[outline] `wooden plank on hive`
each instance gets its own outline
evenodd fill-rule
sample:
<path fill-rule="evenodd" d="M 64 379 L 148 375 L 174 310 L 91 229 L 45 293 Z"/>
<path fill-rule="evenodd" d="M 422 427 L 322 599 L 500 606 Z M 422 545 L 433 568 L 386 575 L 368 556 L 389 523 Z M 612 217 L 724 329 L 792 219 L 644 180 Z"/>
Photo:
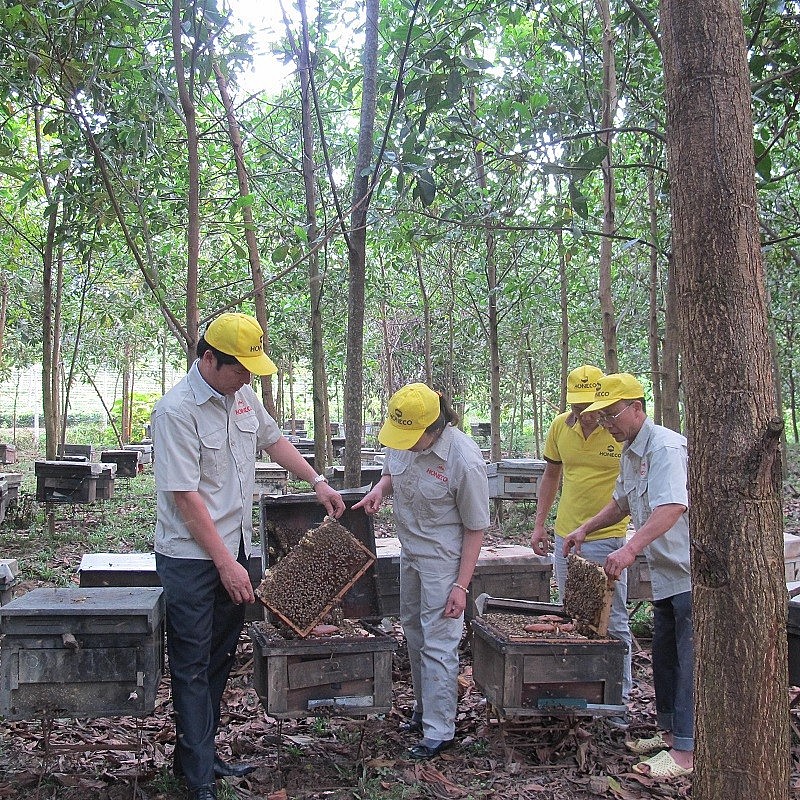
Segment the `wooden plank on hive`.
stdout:
<path fill-rule="evenodd" d="M 355 583 L 376 560 L 374 555 L 344 527 L 335 520 L 327 518 L 319 527 L 309 530 L 292 550 L 267 571 L 255 594 L 263 604 L 301 637 L 306 637 L 328 612 L 336 606 Z"/>

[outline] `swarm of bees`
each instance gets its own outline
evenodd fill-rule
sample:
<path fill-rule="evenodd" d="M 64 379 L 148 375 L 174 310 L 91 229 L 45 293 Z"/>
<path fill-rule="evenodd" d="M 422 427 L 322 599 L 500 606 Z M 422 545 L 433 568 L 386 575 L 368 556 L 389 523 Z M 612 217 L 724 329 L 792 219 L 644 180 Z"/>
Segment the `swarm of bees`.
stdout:
<path fill-rule="evenodd" d="M 606 637 L 613 593 L 613 582 L 608 579 L 602 566 L 591 562 L 575 554 L 570 554 L 567 561 L 567 573 L 564 597 L 564 609 L 576 622 L 576 631 L 590 637 Z"/>
<path fill-rule="evenodd" d="M 266 571 L 265 576 L 255 593 L 257 598 L 284 623 L 302 637 L 307 637 L 329 612 L 337 606 L 340 600 L 359 578 L 375 561 L 375 556 L 345 528 L 329 516 L 319 527 L 305 531 L 295 546 Z"/>
<path fill-rule="evenodd" d="M 491 611 L 481 616 L 482 620 L 491 626 L 502 637 L 512 641 L 533 641 L 541 639 L 558 639 L 585 640 L 587 637 L 577 632 L 573 622 L 561 616 L 544 614 L 540 615 L 533 615 L 526 613 Z"/>

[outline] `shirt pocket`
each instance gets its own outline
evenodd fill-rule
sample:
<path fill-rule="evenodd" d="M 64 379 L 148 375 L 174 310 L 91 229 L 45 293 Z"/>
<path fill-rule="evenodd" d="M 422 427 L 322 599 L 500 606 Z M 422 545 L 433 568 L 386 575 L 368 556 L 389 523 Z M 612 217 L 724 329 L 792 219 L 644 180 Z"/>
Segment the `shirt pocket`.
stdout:
<path fill-rule="evenodd" d="M 423 523 L 427 521 L 433 523 L 439 522 L 448 517 L 453 508 L 454 504 L 447 484 L 437 480 L 420 480 L 414 499 L 415 514 L 418 520 Z"/>
<path fill-rule="evenodd" d="M 234 422 L 237 433 L 237 439 L 236 446 L 244 448 L 242 455 L 246 457 L 250 455 L 254 456 L 256 452 L 257 437 L 259 426 L 258 419 L 253 415 L 237 417 Z"/>
<path fill-rule="evenodd" d="M 224 427 L 215 429 L 198 431 L 200 442 L 200 463 L 201 481 L 206 480 L 217 486 L 222 486 L 228 469 L 227 431 Z"/>

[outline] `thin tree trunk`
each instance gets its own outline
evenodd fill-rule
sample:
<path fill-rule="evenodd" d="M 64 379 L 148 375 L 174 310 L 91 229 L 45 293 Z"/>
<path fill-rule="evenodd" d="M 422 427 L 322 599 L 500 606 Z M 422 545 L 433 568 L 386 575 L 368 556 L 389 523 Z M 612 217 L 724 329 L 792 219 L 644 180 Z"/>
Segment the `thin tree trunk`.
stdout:
<path fill-rule="evenodd" d="M 269 353 L 269 318 L 265 302 L 264 281 L 251 202 L 249 178 L 244 158 L 244 149 L 232 99 L 228 90 L 227 82 L 215 57 L 212 63 L 217 85 L 226 115 L 228 135 L 234 155 L 239 192 L 239 197 L 244 201 L 241 206 L 245 240 L 253 285 L 253 299 L 256 317 L 264 333 L 262 345 L 264 352 Z M 270 376 L 262 376 L 260 380 L 263 403 L 271 416 L 275 417 L 275 407 Z M 316 229 L 313 237 L 309 230 L 309 240 L 314 241 L 316 237 Z M 316 250 L 310 258 L 316 262 Z"/>
<path fill-rule="evenodd" d="M 661 412 L 663 425 L 675 431 L 681 432 L 680 401 L 680 387 L 678 314 L 675 286 L 676 282 L 675 277 L 674 259 L 670 256 L 668 260 L 668 270 L 666 290 L 663 352 L 661 368 L 662 405 Z"/>
<path fill-rule="evenodd" d="M 789 791 L 789 732 L 786 617 L 787 603 L 783 559 L 780 444 L 784 420 L 776 403 L 769 344 L 768 313 L 757 215 L 750 88 L 741 3 L 731 0 L 661 0 L 674 258 L 689 442 L 689 478 L 696 669 L 696 751 L 692 795 L 695 800 L 787 800 Z"/>
<path fill-rule="evenodd" d="M 414 253 L 420 297 L 422 302 L 423 320 L 423 342 L 424 358 L 426 381 L 429 386 L 433 386 L 432 348 L 430 322 L 430 298 L 426 288 L 422 266 L 422 256 L 419 250 L 414 249 Z"/>
<path fill-rule="evenodd" d="M 562 412 L 566 409 L 566 383 L 569 372 L 569 360 L 570 356 L 569 345 L 569 335 L 570 331 L 568 305 L 568 282 L 566 264 L 563 245 L 563 235 L 560 226 L 557 233 L 557 239 L 559 262 L 559 289 L 561 324 L 561 340 L 560 347 L 561 357 L 560 400 L 559 407 Z M 530 341 L 528 336 L 529 347 L 530 349 Z"/>
<path fill-rule="evenodd" d="M 370 199 L 369 168 L 372 156 L 377 96 L 377 64 L 379 0 L 366 0 L 365 40 L 362 59 L 363 71 L 362 99 L 357 153 L 354 175 L 348 254 L 348 295 L 347 356 L 344 396 L 344 409 L 346 436 L 344 481 L 347 486 L 359 486 L 361 470 L 360 452 L 362 435 L 363 385 L 364 290 L 366 266 L 366 236 L 367 214 Z"/>
<path fill-rule="evenodd" d="M 4 271 L 0 277 L 0 364 L 3 360 L 5 332 L 6 328 L 9 296 L 10 290 L 6 274 Z"/>
<path fill-rule="evenodd" d="M 198 277 L 198 268 L 200 243 L 199 190 L 199 136 L 197 128 L 196 111 L 193 98 L 194 74 L 196 51 L 192 48 L 188 84 L 183 59 L 182 30 L 182 17 L 183 3 L 179 0 L 172 0 L 171 15 L 171 23 L 174 65 L 179 98 L 184 117 L 187 139 L 188 196 L 186 296 L 185 294 L 186 316 L 187 368 L 194 361 L 199 332 Z"/>
<path fill-rule="evenodd" d="M 330 451 L 330 435 L 327 408 L 327 383 L 321 306 L 323 283 L 323 276 L 320 271 L 318 253 L 315 249 L 309 254 L 308 261 L 312 362 L 312 390 L 315 439 L 315 463 L 317 472 L 323 474 Z M 306 213 L 306 229 L 309 242 L 315 242 L 318 237 L 316 179 L 316 167 L 313 123 L 313 95 L 311 88 L 312 61 L 307 12 L 305 0 L 299 0 L 298 6 L 301 14 L 301 40 L 296 54 L 299 72 L 301 92 L 302 168 Z"/>
<path fill-rule="evenodd" d="M 647 182 L 648 198 L 648 206 L 650 221 L 650 249 L 649 312 L 648 335 L 651 381 L 653 396 L 653 419 L 658 424 L 662 424 L 662 404 L 659 325 L 658 321 L 659 275 L 658 252 L 657 245 L 658 239 L 657 208 L 653 170 L 649 170 Z"/>
<path fill-rule="evenodd" d="M 599 297 L 602 319 L 602 330 L 605 354 L 605 368 L 608 373 L 619 372 L 617 347 L 616 318 L 613 301 L 611 276 L 612 268 L 612 246 L 616 225 L 615 221 L 616 207 L 615 181 L 612 154 L 613 126 L 618 102 L 614 53 L 613 23 L 608 0 L 597 0 L 597 6 L 603 25 L 602 49 L 603 53 L 603 88 L 601 122 L 602 133 L 598 136 L 601 143 L 606 146 L 607 152 L 601 164 L 603 179 L 603 205 L 604 209 L 600 247 L 599 284 Z"/>

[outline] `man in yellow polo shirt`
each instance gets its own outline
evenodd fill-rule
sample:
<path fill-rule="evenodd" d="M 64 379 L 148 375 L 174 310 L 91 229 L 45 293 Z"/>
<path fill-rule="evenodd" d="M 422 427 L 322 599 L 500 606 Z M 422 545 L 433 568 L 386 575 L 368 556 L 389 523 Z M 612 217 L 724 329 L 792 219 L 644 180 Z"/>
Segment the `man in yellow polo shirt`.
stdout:
<path fill-rule="evenodd" d="M 606 503 L 618 477 L 622 447 L 597 421 L 596 414 L 580 414 L 594 402 L 596 385 L 604 373 L 594 365 L 583 365 L 570 372 L 567 381 L 567 401 L 571 410 L 557 416 L 553 421 L 548 432 L 543 455 L 547 463 L 540 484 L 531 546 L 537 554 L 545 555 L 551 545 L 545 524 L 561 483 L 561 493 L 555 524 L 556 541 L 554 551 L 554 563 L 557 583 L 562 599 L 566 578 L 566 560 L 563 555 L 563 539 L 584 522 L 594 516 Z M 627 594 L 627 572 L 616 581 L 609 631 L 628 645 L 623 677 L 623 700 L 627 702 L 632 684 L 631 671 L 631 636 L 626 606 Z M 595 563 L 604 564 L 607 556 L 624 545 L 626 541 L 627 516 L 619 522 L 591 533 L 581 547 L 581 556 Z M 627 728 L 627 719 L 620 717 L 610 717 L 607 722 L 618 728 Z"/>

